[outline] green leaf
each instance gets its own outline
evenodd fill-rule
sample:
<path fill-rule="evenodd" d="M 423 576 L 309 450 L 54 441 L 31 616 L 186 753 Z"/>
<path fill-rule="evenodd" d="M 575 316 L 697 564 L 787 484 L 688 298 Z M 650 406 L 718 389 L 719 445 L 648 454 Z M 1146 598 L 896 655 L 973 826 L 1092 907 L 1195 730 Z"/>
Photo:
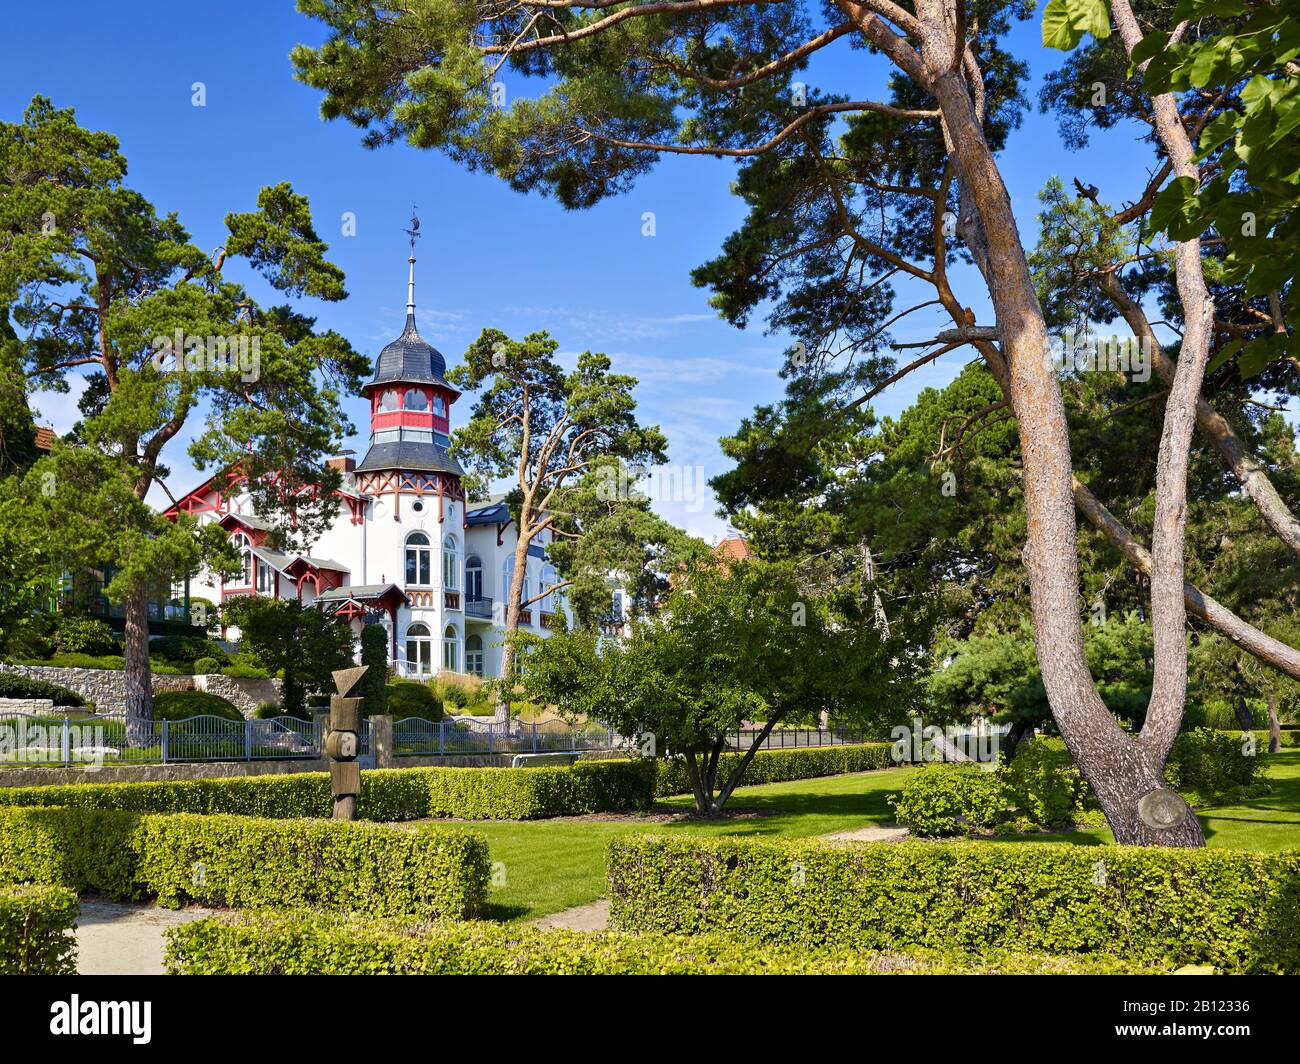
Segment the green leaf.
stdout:
<path fill-rule="evenodd" d="M 1107 0 L 1049 0 L 1043 14 L 1042 37 L 1044 46 L 1064 50 L 1072 50 L 1079 42 L 1085 33 L 1091 33 L 1095 39 L 1104 39 L 1110 35 L 1110 14 Z"/>

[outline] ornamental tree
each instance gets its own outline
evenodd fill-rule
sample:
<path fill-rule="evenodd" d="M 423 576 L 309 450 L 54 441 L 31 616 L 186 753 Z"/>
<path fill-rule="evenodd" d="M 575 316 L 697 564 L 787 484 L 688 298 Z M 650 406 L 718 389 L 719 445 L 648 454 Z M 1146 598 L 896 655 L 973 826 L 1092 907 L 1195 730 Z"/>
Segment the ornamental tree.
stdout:
<path fill-rule="evenodd" d="M 523 684 L 531 699 L 556 706 L 565 715 L 598 718 L 659 756 L 682 756 L 686 763 L 698 814 L 718 816 L 772 729 L 784 725 L 815 726 L 823 714 L 840 726 L 882 726 L 906 719 L 919 702 L 918 657 L 907 653 L 908 632 L 890 632 L 877 623 L 862 584 L 840 586 L 828 595 L 811 592 L 796 566 L 749 561 L 722 564 L 710 559 L 686 567 L 658 613 L 637 620 L 623 639 L 602 645 L 591 631 L 557 632 L 547 639 L 523 636 L 529 657 Z M 738 729 L 753 722 L 758 731 L 739 747 L 743 755 L 728 771 L 720 760 Z"/>
<path fill-rule="evenodd" d="M 353 665 L 353 640 L 349 626 L 339 618 L 297 602 L 257 596 L 237 596 L 223 606 L 223 623 L 239 626 L 241 633 L 241 651 L 249 656 L 256 665 L 283 677 L 282 700 L 285 711 L 294 716 L 305 716 L 307 692 L 332 691 L 332 672 Z"/>
<path fill-rule="evenodd" d="M 342 272 L 325 258 L 326 246 L 315 233 L 307 201 L 284 184 L 263 188 L 254 211 L 226 215 L 226 242 L 212 254 L 196 247 L 175 214 L 162 215 L 126 182 L 126 162 L 113 135 L 81 128 L 72 113 L 36 96 L 19 123 L 0 123 L 0 303 L 17 339 L 19 363 L 31 387 L 67 391 L 70 373 L 85 374 L 81 421 L 69 440 L 28 474 L 29 494 L 48 519 L 50 552 L 66 567 L 110 563 L 117 571 L 105 594 L 125 604 L 128 732 L 143 734 L 152 711 L 146 623 L 150 591 L 192 571 L 203 558 L 224 565 L 219 545 L 185 521 L 165 522 L 144 502 L 156 484 L 166 489 L 165 447 L 188 429 L 194 438 L 189 454 L 199 467 L 239 467 L 260 510 L 272 516 L 283 542 L 308 541 L 331 520 L 337 475 L 323 461 L 351 429 L 341 412 L 340 390 L 358 387 L 369 366 L 339 334 L 316 330 L 313 319 L 288 306 L 263 307 L 228 273 L 242 260 L 285 295 L 337 301 L 345 297 Z"/>
<path fill-rule="evenodd" d="M 507 498 L 518 533 L 512 578 L 504 608 L 505 641 L 498 718 L 508 719 L 511 680 L 514 674 L 515 639 L 522 610 L 569 585 L 560 580 L 525 600 L 523 595 L 529 546 L 547 531 L 560 540 L 580 540 L 598 514 L 589 504 L 589 493 L 578 490 L 585 477 L 610 460 L 644 464 L 664 462 L 666 440 L 657 427 L 640 425 L 635 413 L 634 378 L 612 372 L 609 358 L 601 353 L 583 352 L 572 371 L 566 371 L 554 357 L 558 343 L 542 331 L 516 342 L 497 330 L 487 328 L 467 351 L 463 362 L 447 375 L 453 385 L 478 393 L 469 421 L 453 435 L 453 451 L 477 480 L 476 488 L 505 477 L 511 485 Z"/>

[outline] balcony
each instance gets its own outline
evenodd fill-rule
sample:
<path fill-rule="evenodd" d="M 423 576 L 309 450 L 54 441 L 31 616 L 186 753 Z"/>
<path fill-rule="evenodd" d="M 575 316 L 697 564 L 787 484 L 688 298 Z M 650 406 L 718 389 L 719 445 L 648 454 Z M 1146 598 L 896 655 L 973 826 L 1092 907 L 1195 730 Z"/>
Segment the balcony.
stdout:
<path fill-rule="evenodd" d="M 444 609 L 460 611 L 461 607 L 461 597 L 458 591 L 449 591 L 444 591 Z"/>
<path fill-rule="evenodd" d="M 493 620 L 493 600 L 489 598 L 479 597 L 466 599 L 464 612 L 467 618 L 486 620 Z"/>

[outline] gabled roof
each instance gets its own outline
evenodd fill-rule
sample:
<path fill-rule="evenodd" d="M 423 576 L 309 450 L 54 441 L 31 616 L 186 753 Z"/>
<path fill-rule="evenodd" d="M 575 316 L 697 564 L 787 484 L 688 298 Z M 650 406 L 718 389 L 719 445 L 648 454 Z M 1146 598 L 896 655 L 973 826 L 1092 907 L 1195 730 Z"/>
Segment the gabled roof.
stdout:
<path fill-rule="evenodd" d="M 405 594 L 393 583 L 383 584 L 353 585 L 326 590 L 317 596 L 316 602 L 347 601 L 352 599 L 361 600 L 369 600 L 382 598 L 387 592 L 392 591 L 405 598 Z"/>

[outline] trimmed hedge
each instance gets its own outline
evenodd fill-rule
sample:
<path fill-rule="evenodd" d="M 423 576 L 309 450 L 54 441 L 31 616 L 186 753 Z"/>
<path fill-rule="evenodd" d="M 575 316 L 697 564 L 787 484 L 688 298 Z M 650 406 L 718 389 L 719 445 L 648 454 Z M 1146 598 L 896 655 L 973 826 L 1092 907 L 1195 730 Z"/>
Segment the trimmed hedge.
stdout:
<path fill-rule="evenodd" d="M 869 743 L 835 746 L 765 750 L 757 752 L 742 778 L 742 785 L 748 786 L 898 767 L 891 755 L 893 743 Z M 656 798 L 692 792 L 684 758 L 671 758 L 659 762 L 659 771 L 655 789 Z M 726 780 L 742 757 L 743 753 L 725 753 L 719 759 L 718 780 Z"/>
<path fill-rule="evenodd" d="M 19 699 L 50 699 L 56 707 L 84 707 L 86 703 L 84 698 L 67 688 L 50 682 L 14 673 L 0 672 L 0 697 Z"/>
<path fill-rule="evenodd" d="M 930 951 L 867 953 L 859 951 L 798 951 L 742 941 L 721 935 L 675 936 L 592 933 L 484 923 L 411 926 L 395 921 L 378 921 L 309 914 L 242 914 L 194 921 L 166 932 L 165 966 L 170 974 L 729 974 L 1018 973 L 1126 973 L 1164 970 L 1154 966 L 1131 965 L 1110 957 L 1035 957 L 1003 953 L 984 957 L 946 956 Z"/>
<path fill-rule="evenodd" d="M 194 690 L 160 691 L 153 696 L 153 715 L 155 720 L 178 721 L 201 715 L 210 715 L 242 723 L 245 718 L 234 704 L 226 698 L 206 692 Z"/>
<path fill-rule="evenodd" d="M 67 888 L 52 886 L 24 886 L 20 887 L 0 887 L 0 975 L 49 975 L 76 974 L 76 942 L 72 932 L 80 909 L 76 894 Z"/>
<path fill-rule="evenodd" d="M 305 906 L 388 915 L 416 913 L 455 918 L 476 917 L 483 903 L 490 871 L 486 840 L 475 832 L 427 827 L 402 829 L 373 824 L 184 814 L 140 814 L 123 811 L 48 807 L 0 809 L 0 882 L 27 882 L 100 892 L 121 899 L 156 896 L 160 903 L 174 908 L 188 901 L 234 907 Z"/>
<path fill-rule="evenodd" d="M 1107 955 L 1138 963 L 1207 964 L 1233 972 L 1300 972 L 1300 852 L 1260 853 L 1211 849 L 1189 850 L 1139 847 L 1011 846 L 988 843 L 885 843 L 838 846 L 807 842 L 626 836 L 610 841 L 608 864 L 612 926 L 622 930 L 663 933 L 723 932 L 786 947 L 880 950 L 917 947 L 972 953 L 1000 950 L 1029 953 Z"/>
<path fill-rule="evenodd" d="M 528 768 L 418 768 L 363 771 L 358 817 L 381 822 L 438 817 L 469 819 L 530 819 L 597 812 L 647 809 L 653 800 L 655 763 L 647 759 L 580 762 L 570 767 Z M 61 785 L 0 788 L 0 806 L 67 806 L 165 813 L 233 814 L 274 818 L 329 817 L 332 806 L 327 772 L 177 781 Z"/>

